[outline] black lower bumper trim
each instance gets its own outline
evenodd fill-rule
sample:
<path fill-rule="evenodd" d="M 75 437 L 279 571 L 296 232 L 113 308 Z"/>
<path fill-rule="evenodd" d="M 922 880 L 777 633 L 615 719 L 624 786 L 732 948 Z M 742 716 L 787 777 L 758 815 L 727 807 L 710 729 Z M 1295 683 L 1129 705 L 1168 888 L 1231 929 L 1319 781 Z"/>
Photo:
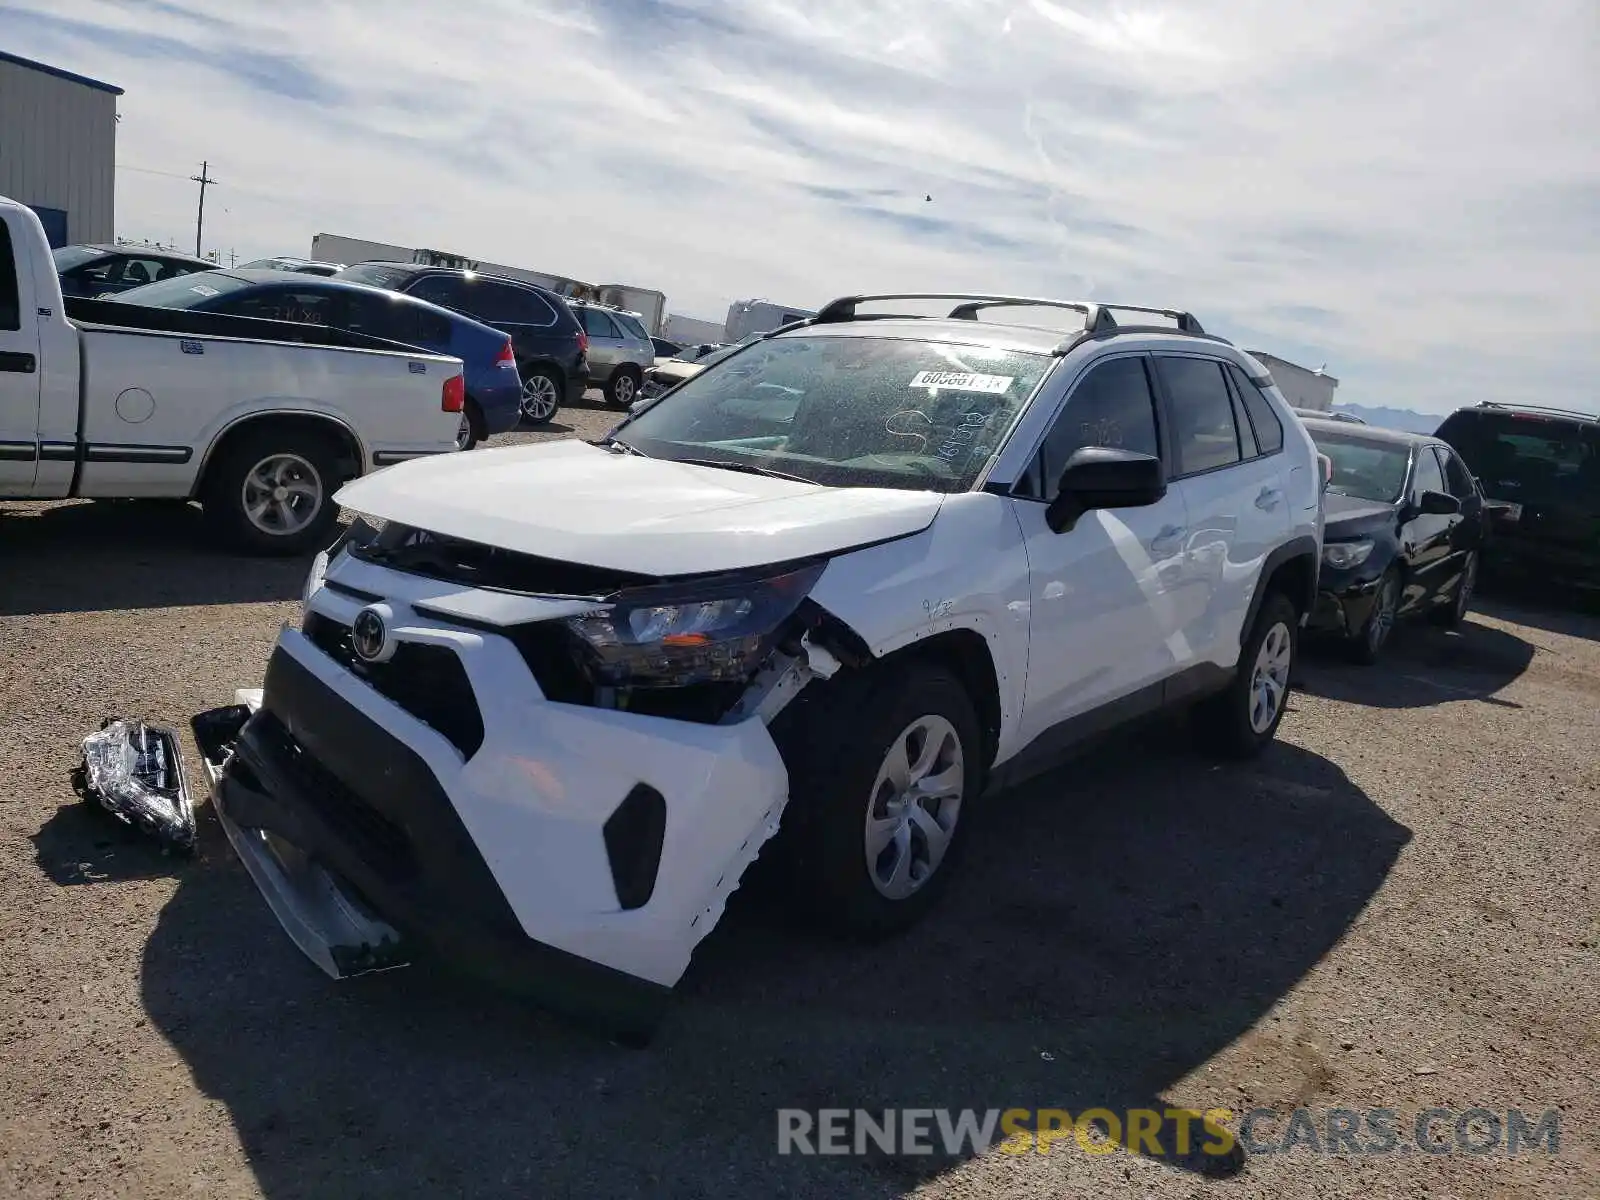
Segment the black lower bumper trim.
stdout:
<path fill-rule="evenodd" d="M 269 663 L 262 707 L 245 725 L 216 788 L 219 806 L 238 827 L 269 831 L 317 862 L 409 940 L 474 976 L 550 1008 L 598 1032 L 635 1044 L 649 1039 L 665 1014 L 672 990 L 528 938 L 436 777 L 414 752 L 336 694 L 280 648 Z"/>

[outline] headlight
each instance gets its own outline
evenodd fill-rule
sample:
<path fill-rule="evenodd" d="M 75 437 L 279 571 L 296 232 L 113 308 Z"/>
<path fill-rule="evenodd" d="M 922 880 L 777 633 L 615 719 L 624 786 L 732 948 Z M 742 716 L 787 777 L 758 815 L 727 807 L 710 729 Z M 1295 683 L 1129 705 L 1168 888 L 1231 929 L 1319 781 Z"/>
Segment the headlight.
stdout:
<path fill-rule="evenodd" d="M 1359 541 L 1327 543 L 1323 549 L 1323 560 L 1326 566 L 1336 569 L 1346 569 L 1358 566 L 1368 558 L 1373 549 L 1374 543 L 1368 539 Z"/>
<path fill-rule="evenodd" d="M 761 662 L 783 622 L 794 612 L 819 577 L 826 563 L 818 563 L 776 576 L 648 587 L 620 593 L 612 604 L 564 622 L 586 648 L 589 672 L 596 682 L 608 686 L 674 687 L 745 679 Z"/>

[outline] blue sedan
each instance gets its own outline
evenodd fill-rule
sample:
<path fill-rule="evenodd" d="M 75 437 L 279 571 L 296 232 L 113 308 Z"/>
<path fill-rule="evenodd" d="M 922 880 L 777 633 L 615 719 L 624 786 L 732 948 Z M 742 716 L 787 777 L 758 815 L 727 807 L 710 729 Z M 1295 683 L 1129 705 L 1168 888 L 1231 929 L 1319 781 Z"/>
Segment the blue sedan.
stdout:
<path fill-rule="evenodd" d="M 458 444 L 468 450 L 485 437 L 517 428 L 521 409 L 521 387 L 510 335 L 452 310 L 385 289 L 268 269 L 219 270 L 164 280 L 114 296 L 115 302 L 325 325 L 354 331 L 457 357 L 463 361 L 467 398 Z"/>

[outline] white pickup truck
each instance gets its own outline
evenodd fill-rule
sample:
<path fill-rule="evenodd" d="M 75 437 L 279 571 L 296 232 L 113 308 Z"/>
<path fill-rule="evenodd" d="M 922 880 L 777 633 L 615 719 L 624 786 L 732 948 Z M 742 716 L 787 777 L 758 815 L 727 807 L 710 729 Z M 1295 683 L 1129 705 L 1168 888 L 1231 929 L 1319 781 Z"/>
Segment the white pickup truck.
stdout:
<path fill-rule="evenodd" d="M 294 554 L 322 548 L 338 515 L 333 496 L 344 481 L 397 461 L 454 450 L 464 396 L 462 361 L 352 332 L 322 327 L 84 300 L 64 301 L 43 227 L 31 209 L 0 196 L 0 499 L 163 498 L 200 500 L 214 529 L 231 546 L 248 552 Z"/>

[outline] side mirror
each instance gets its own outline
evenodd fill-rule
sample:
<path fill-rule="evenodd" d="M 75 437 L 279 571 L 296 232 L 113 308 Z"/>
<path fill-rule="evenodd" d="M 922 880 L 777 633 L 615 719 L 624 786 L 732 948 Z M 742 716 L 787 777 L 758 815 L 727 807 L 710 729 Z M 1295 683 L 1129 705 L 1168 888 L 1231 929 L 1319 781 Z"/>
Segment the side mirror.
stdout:
<path fill-rule="evenodd" d="M 1148 506 L 1161 501 L 1167 490 L 1164 468 L 1157 457 L 1116 448 L 1085 446 L 1076 451 L 1067 462 L 1059 479 L 1057 495 L 1046 510 L 1046 523 L 1056 533 L 1068 532 L 1086 511 L 1101 509 Z"/>
<path fill-rule="evenodd" d="M 1423 514 L 1438 515 L 1455 515 L 1461 511 L 1461 500 L 1451 495 L 1434 491 L 1424 491 L 1419 498 L 1418 511 Z"/>

